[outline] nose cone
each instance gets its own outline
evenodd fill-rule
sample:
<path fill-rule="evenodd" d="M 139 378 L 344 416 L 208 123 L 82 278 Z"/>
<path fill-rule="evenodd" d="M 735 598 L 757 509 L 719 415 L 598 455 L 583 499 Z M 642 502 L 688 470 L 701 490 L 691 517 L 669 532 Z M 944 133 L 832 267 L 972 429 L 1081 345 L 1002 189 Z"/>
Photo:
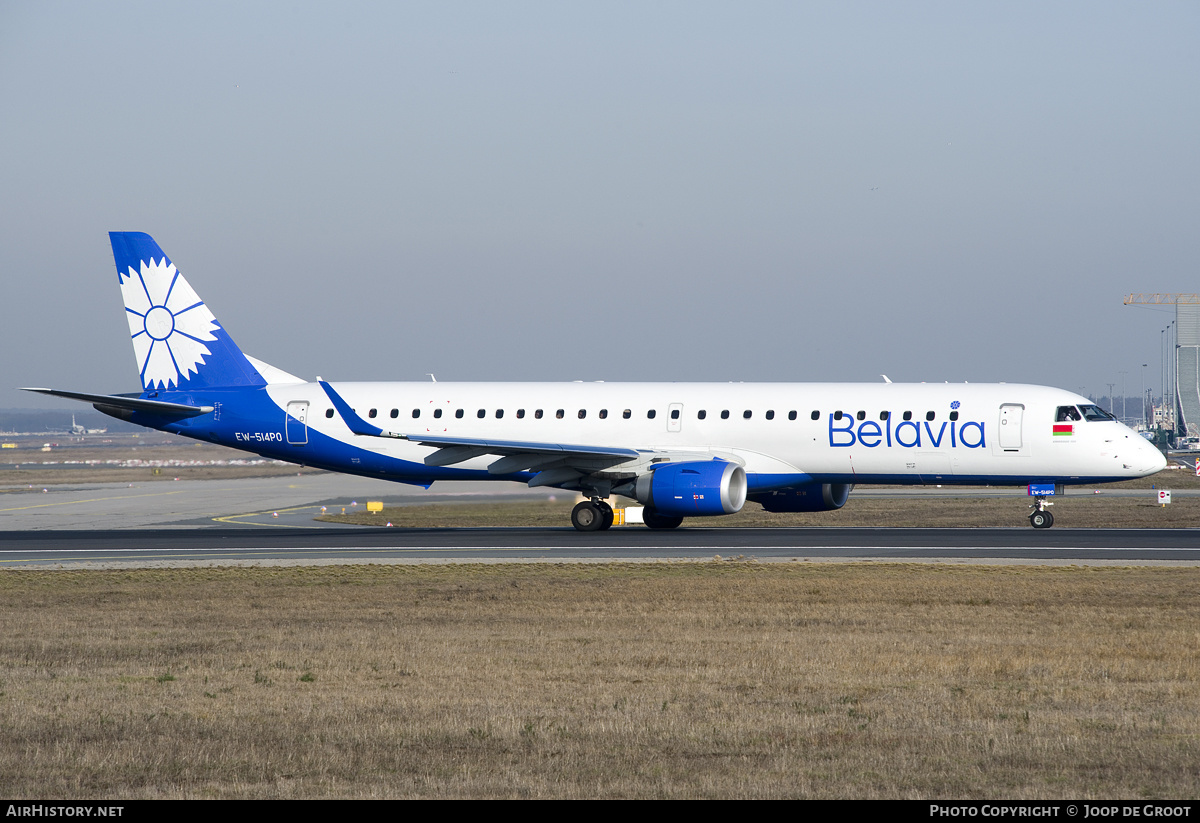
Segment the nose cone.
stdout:
<path fill-rule="evenodd" d="M 1143 477 L 1159 472 L 1166 468 L 1167 460 L 1163 453 L 1150 442 L 1140 437 L 1136 438 L 1141 441 L 1134 457 L 1134 466 Z"/>

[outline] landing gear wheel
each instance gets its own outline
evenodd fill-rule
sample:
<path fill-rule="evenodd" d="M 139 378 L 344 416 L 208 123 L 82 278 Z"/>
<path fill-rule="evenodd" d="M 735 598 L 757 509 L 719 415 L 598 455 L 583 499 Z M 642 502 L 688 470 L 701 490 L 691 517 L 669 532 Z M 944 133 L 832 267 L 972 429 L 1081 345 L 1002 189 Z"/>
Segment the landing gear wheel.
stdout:
<path fill-rule="evenodd" d="M 600 507 L 591 501 L 584 501 L 575 506 L 571 515 L 572 524 L 577 530 L 585 532 L 603 529 L 605 518 Z"/>
<path fill-rule="evenodd" d="M 647 507 L 643 513 L 644 524 L 649 528 L 654 529 L 674 529 L 681 525 L 683 518 L 671 516 L 661 515 L 654 510 Z"/>
<path fill-rule="evenodd" d="M 1041 529 L 1050 528 L 1053 524 L 1053 515 L 1048 511 L 1036 511 L 1030 515 L 1030 522 L 1033 527 L 1037 529 Z"/>
<path fill-rule="evenodd" d="M 602 524 L 600 527 L 601 530 L 607 530 L 612 527 L 615 517 L 612 507 L 607 503 L 603 501 L 596 501 L 595 504 L 600 510 L 602 517 Z"/>

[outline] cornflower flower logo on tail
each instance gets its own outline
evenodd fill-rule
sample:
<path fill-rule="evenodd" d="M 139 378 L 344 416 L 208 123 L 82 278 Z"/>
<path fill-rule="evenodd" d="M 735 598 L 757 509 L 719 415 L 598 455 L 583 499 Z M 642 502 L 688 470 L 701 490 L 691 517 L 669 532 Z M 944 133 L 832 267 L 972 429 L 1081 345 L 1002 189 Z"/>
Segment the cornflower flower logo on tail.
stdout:
<path fill-rule="evenodd" d="M 211 353 L 205 343 L 216 340 L 215 330 L 219 328 L 213 315 L 172 263 L 165 258 L 156 261 L 140 261 L 140 272 L 129 266 L 128 275 L 122 277 L 121 287 L 136 357 L 145 389 L 171 389 L 191 376 Z"/>

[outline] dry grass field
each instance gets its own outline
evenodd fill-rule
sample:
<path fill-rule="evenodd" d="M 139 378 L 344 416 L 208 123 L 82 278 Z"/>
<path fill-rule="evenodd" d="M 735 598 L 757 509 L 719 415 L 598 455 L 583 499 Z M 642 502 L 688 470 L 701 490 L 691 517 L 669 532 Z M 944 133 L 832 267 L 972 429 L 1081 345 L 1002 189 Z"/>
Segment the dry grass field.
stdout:
<path fill-rule="evenodd" d="M 1044 568 L 714 563 L 626 566 L 384 566 L 95 572 L 5 570 L 0 576 L 0 793 L 13 798 L 645 797 L 1071 798 L 1194 798 L 1200 794 L 1200 568 Z"/>

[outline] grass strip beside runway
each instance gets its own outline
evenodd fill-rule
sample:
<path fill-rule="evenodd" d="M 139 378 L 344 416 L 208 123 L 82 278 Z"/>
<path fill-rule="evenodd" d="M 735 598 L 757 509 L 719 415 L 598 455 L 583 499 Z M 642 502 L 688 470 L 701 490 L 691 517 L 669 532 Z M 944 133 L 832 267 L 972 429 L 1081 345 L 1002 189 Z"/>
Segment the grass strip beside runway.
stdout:
<path fill-rule="evenodd" d="M 261 797 L 671 797 L 1180 798 L 1200 795 L 1200 596 L 1200 568 L 1056 568 L 713 563 L 644 566 L 383 566 L 87 572 L 5 571 L 0 577 L 6 631 L 0 636 L 0 764 L 7 795 L 16 798 Z"/>

